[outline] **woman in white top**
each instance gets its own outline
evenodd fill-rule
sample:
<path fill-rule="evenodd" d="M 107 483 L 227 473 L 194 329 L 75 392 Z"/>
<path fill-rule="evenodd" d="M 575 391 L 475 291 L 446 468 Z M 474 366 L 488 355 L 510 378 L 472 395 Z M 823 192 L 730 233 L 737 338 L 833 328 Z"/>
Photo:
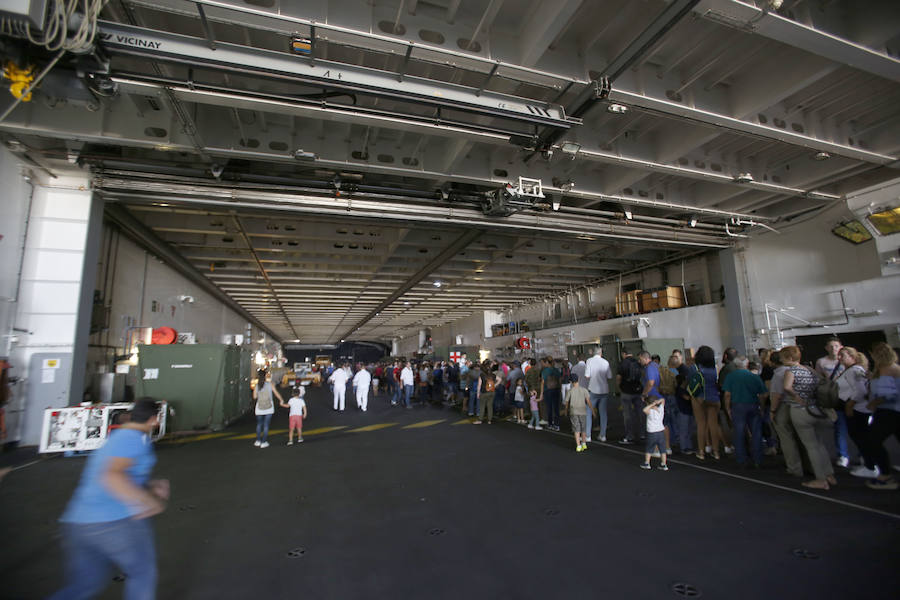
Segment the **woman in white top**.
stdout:
<path fill-rule="evenodd" d="M 255 412 L 257 420 L 256 439 L 254 446 L 262 448 L 268 448 L 269 444 L 267 440 L 270 422 L 274 413 L 274 404 L 273 395 L 278 398 L 279 402 L 284 402 L 282 397 L 271 381 L 271 374 L 265 369 L 259 369 L 257 376 L 257 382 L 253 392 L 253 397 L 256 401 Z"/>
<path fill-rule="evenodd" d="M 848 433 L 850 438 L 861 452 L 868 432 L 868 423 L 872 413 L 867 407 L 868 381 L 867 375 L 868 365 L 868 360 L 865 355 L 850 347 L 843 347 L 838 354 L 838 359 L 844 367 L 843 372 L 836 379 L 838 385 L 839 397 L 844 403 L 844 411 L 847 419 Z"/>

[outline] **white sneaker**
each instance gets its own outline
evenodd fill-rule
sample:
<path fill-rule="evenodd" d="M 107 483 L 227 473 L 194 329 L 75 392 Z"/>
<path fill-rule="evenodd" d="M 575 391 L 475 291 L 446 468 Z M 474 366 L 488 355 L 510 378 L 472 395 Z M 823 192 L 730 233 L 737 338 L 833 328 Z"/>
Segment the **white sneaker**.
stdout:
<path fill-rule="evenodd" d="M 727 446 L 727 444 L 724 448 L 725 455 L 726 454 L 733 454 L 734 452 L 734 447 L 732 446 Z"/>
<path fill-rule="evenodd" d="M 651 457 L 656 458 L 660 458 L 661 456 L 659 451 L 654 451 L 651 455 Z"/>
<path fill-rule="evenodd" d="M 293 441 L 289 441 L 285 444 L 289 446 L 292 445 L 293 445 L 294 442 Z"/>
<path fill-rule="evenodd" d="M 668 455 L 672 455 L 673 453 L 672 449 L 671 448 L 667 448 L 666 453 Z"/>
<path fill-rule="evenodd" d="M 585 441 L 589 443 L 590 441 L 591 443 L 591 439 L 590 437 L 586 437 L 586 440 Z"/>
<path fill-rule="evenodd" d="M 269 443 L 267 442 L 262 442 L 259 447 L 262 448 L 267 448 L 269 447 Z"/>
<path fill-rule="evenodd" d="M 606 436 L 600 436 L 599 441 L 602 442 L 606 442 L 607 440 Z"/>
<path fill-rule="evenodd" d="M 260 447 L 261 443 L 259 440 L 257 440 L 254 442 L 254 446 L 256 447 Z"/>
<path fill-rule="evenodd" d="M 876 478 L 880 475 L 880 471 L 877 465 L 871 470 L 867 468 L 863 465 L 855 468 L 850 471 L 851 475 L 858 477 L 871 479 Z"/>
<path fill-rule="evenodd" d="M 837 466 L 845 468 L 849 466 L 849 458 L 845 456 L 841 456 L 837 459 L 836 464 Z"/>
<path fill-rule="evenodd" d="M 546 420 L 542 419 L 539 422 L 539 424 L 543 426 L 543 425 L 547 425 L 549 423 Z"/>
<path fill-rule="evenodd" d="M 537 430 L 539 431 L 544 429 L 543 428 L 543 427 L 539 425 L 533 429 Z"/>
<path fill-rule="evenodd" d="M 527 427 L 529 428 L 527 429 L 534 429 L 534 425 L 530 423 L 529 423 Z"/>

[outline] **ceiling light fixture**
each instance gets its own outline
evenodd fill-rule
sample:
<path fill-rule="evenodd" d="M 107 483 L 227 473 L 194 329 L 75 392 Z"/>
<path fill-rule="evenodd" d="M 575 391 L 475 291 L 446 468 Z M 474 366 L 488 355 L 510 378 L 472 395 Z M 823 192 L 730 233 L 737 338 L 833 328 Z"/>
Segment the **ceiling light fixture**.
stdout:
<path fill-rule="evenodd" d="M 734 181 L 738 183 L 750 183 L 754 182 L 753 176 L 749 172 L 740 173 L 734 177 Z"/>
<path fill-rule="evenodd" d="M 560 209 L 561 203 L 561 197 L 555 196 L 551 199 L 551 203 L 553 211 L 557 211 Z"/>
<path fill-rule="evenodd" d="M 442 282 L 440 280 L 436 280 L 432 283 L 435 288 L 439 288 L 442 286 Z"/>
<path fill-rule="evenodd" d="M 614 114 L 623 114 L 628 112 L 629 108 L 625 105 L 616 103 L 612 103 L 607 106 L 607 112 Z"/>
<path fill-rule="evenodd" d="M 561 143 L 560 150 L 565 154 L 570 155 L 570 157 L 574 159 L 575 157 L 582 148 L 582 145 L 576 142 L 569 141 Z"/>
<path fill-rule="evenodd" d="M 823 151 L 819 151 L 814 155 L 814 159 L 817 161 L 823 161 L 828 159 L 831 158 L 831 154 L 827 152 Z"/>
<path fill-rule="evenodd" d="M 696 216 L 691 216 L 690 220 L 689 221 L 689 226 L 692 228 L 696 227 L 698 220 Z"/>
<path fill-rule="evenodd" d="M 293 157 L 298 160 L 313 161 L 317 160 L 317 156 L 314 152 L 306 151 L 302 149 L 298 149 L 293 153 Z"/>
<path fill-rule="evenodd" d="M 631 210 L 629 209 L 624 209 L 624 215 L 626 220 L 632 220 L 633 218 L 633 214 Z"/>

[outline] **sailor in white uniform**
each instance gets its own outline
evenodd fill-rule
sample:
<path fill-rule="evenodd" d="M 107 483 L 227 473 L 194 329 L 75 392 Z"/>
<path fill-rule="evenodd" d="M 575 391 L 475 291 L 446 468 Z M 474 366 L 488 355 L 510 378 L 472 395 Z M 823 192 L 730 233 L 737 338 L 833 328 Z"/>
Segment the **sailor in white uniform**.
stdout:
<path fill-rule="evenodd" d="M 356 392 L 356 399 L 358 408 L 365 412 L 367 409 L 368 395 L 371 382 L 371 373 L 362 365 L 354 377 L 353 382 Z"/>
<path fill-rule="evenodd" d="M 334 410 L 339 410 L 343 412 L 345 408 L 345 400 L 348 377 L 347 371 L 343 368 L 336 368 L 329 378 L 329 382 L 333 384 L 334 402 L 333 406 Z"/>

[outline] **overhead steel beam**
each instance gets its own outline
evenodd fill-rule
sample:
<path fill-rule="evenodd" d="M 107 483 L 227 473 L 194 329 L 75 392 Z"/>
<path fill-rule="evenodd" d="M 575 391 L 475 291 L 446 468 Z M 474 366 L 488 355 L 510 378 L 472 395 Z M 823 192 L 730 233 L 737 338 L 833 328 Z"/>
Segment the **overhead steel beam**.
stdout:
<path fill-rule="evenodd" d="M 768 38 L 861 70 L 880 76 L 893 81 L 900 82 L 900 60 L 886 54 L 787 18 L 764 8 L 760 8 L 749 2 L 734 0 L 703 0 L 694 8 L 695 12 L 712 21 L 748 32 L 761 35 Z M 867 10 L 866 5 L 855 3 L 849 10 Z"/>
<path fill-rule="evenodd" d="M 481 236 L 483 232 L 479 229 L 471 228 L 460 235 L 439 254 L 416 272 L 401 286 L 341 336 L 340 339 L 347 339 L 384 309 L 388 307 L 446 262 Z"/>
<path fill-rule="evenodd" d="M 609 95 L 609 101 L 635 107 L 669 117 L 676 116 L 687 120 L 712 126 L 725 130 L 752 135 L 760 138 L 773 140 L 811 149 L 880 165 L 890 165 L 898 161 L 895 157 L 865 150 L 860 148 L 819 139 L 784 129 L 752 122 L 668 100 L 649 96 L 629 90 L 614 88 Z"/>
<path fill-rule="evenodd" d="M 451 108 L 549 127 L 567 129 L 581 120 L 567 117 L 561 107 L 518 97 L 485 91 L 478 95 L 469 87 L 408 76 L 400 83 L 395 74 L 343 63 L 318 60 L 314 66 L 287 53 L 218 42 L 215 50 L 210 49 L 204 39 L 103 21 L 97 24 L 102 47 L 109 53 L 135 56 L 144 59 L 167 61 L 196 66 L 208 66 L 236 72 L 253 73 L 340 90 L 344 90 Z"/>
<path fill-rule="evenodd" d="M 673 0 L 664 8 L 662 12 L 609 63 L 603 68 L 595 81 L 581 92 L 571 105 L 568 112 L 572 117 L 581 118 L 605 95 L 606 91 L 601 89 L 601 82 L 613 82 L 637 61 L 641 58 L 669 31 L 687 14 L 695 7 L 699 0 Z M 558 131 L 544 131 L 538 143 L 538 149 L 550 146 L 562 138 L 563 133 Z"/>
<path fill-rule="evenodd" d="M 305 101 L 238 90 L 225 91 L 194 83 L 183 85 L 152 82 L 126 77 L 113 77 L 112 80 L 120 86 L 120 92 L 141 95 L 156 95 L 168 89 L 179 100 L 214 106 L 228 106 L 232 108 L 296 116 L 335 122 L 384 127 L 426 135 L 453 137 L 463 137 L 477 141 L 506 145 L 513 132 L 500 130 L 474 124 L 454 124 L 446 120 L 432 120 L 396 113 L 335 105 L 319 101 Z"/>
<path fill-rule="evenodd" d="M 175 251 L 152 231 L 135 218 L 128 210 L 119 205 L 107 202 L 105 206 L 105 215 L 133 240 L 141 246 L 156 256 L 232 310 L 265 332 L 276 341 L 281 343 L 281 338 L 252 314 L 209 280 L 188 261 Z"/>
<path fill-rule="evenodd" d="M 106 196 L 150 203 L 181 203 L 196 206 L 229 207 L 234 210 L 247 209 L 274 212 L 289 212 L 348 218 L 387 220 L 399 223 L 422 223 L 476 227 L 498 231 L 555 233 L 573 237 L 581 235 L 591 239 L 607 238 L 658 245 L 691 246 L 718 248 L 730 246 L 723 229 L 719 235 L 692 229 L 683 229 L 675 224 L 665 225 L 658 219 L 641 222 L 642 216 L 636 214 L 628 221 L 557 212 L 532 212 L 515 214 L 501 220 L 483 215 L 480 210 L 465 205 L 412 203 L 407 199 L 394 203 L 388 198 L 372 200 L 349 196 L 333 197 L 314 196 L 304 193 L 290 193 L 263 191 L 226 186 L 193 185 L 139 180 L 137 173 L 132 179 L 107 176 L 95 178 L 97 192 Z"/>

